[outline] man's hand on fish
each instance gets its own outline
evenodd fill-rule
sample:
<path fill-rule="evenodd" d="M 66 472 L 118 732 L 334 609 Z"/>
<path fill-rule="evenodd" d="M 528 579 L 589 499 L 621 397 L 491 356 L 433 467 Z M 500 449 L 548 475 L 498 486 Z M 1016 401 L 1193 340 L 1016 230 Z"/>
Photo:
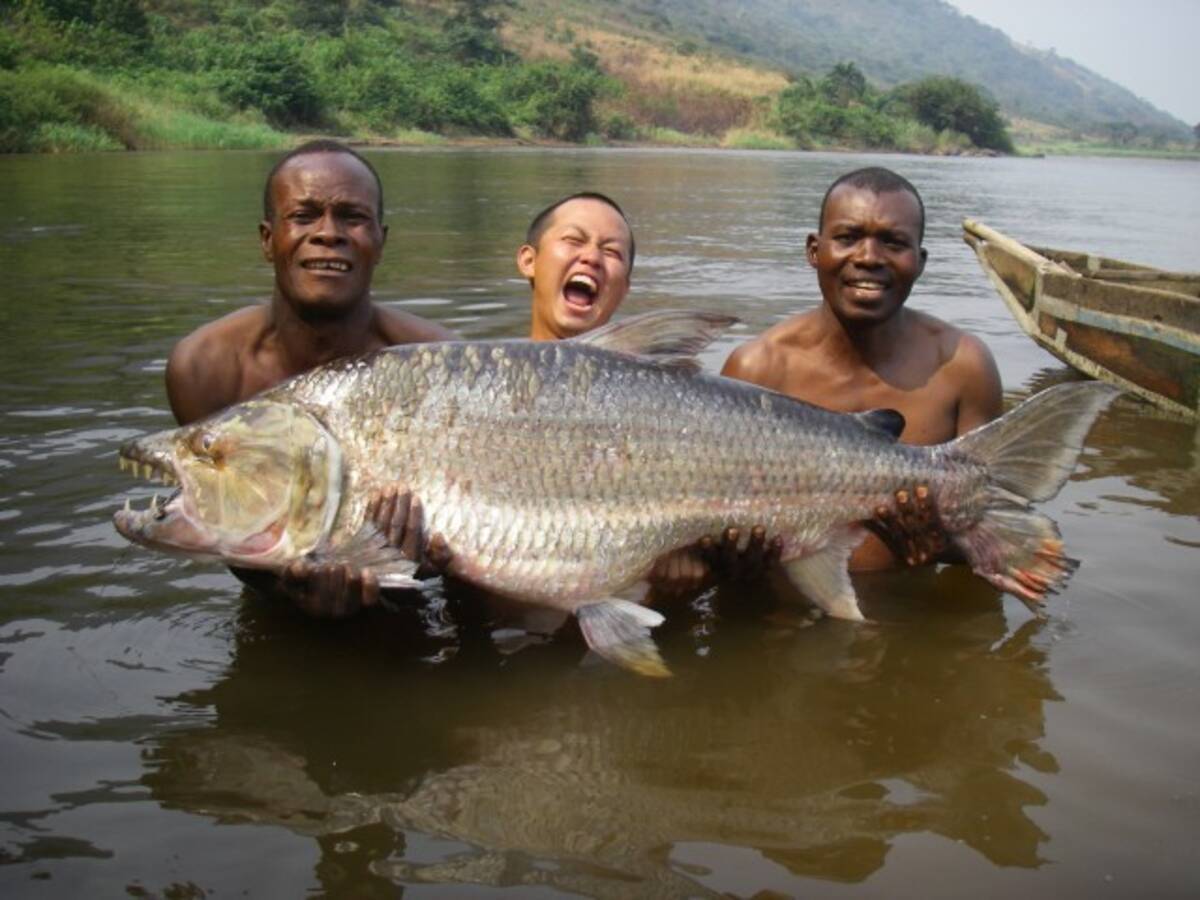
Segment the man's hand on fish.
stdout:
<path fill-rule="evenodd" d="M 380 590 L 378 579 L 368 567 L 360 570 L 341 564 L 319 565 L 298 561 L 285 568 L 280 585 L 281 589 L 303 612 L 316 618 L 338 619 L 352 616 L 379 604 Z M 373 493 L 368 500 L 367 518 L 377 526 L 389 544 L 398 548 L 405 557 L 420 563 L 419 577 L 432 577 L 442 573 L 453 557 L 443 536 L 435 533 L 425 546 L 423 509 L 418 498 L 392 487 Z"/>
<path fill-rule="evenodd" d="M 745 548 L 739 548 L 741 532 L 737 527 L 726 528 L 719 539 L 704 537 L 699 544 L 701 553 L 718 577 L 725 580 L 751 580 L 760 578 L 781 560 L 783 545 L 782 536 L 777 535 L 767 542 L 765 526 L 758 525 L 751 529 Z"/>
<path fill-rule="evenodd" d="M 303 561 L 296 561 L 287 566 L 282 575 L 279 588 L 305 613 L 315 618 L 340 619 L 349 617 L 378 604 L 380 596 L 379 583 L 374 574 L 367 569 L 355 570 L 346 565 L 330 565 L 314 566 Z"/>
<path fill-rule="evenodd" d="M 719 537 L 705 536 L 694 547 L 685 547 L 667 554 L 657 560 L 647 579 L 655 591 L 670 596 L 683 595 L 696 592 L 718 580 L 752 580 L 763 577 L 780 560 L 783 546 L 782 537 L 778 536 L 767 542 L 765 526 L 756 526 L 751 531 L 745 547 L 739 547 L 742 532 L 736 527 L 727 528 Z"/>
<path fill-rule="evenodd" d="M 391 545 L 397 547 L 406 558 L 419 563 L 418 577 L 432 577 L 445 572 L 453 556 L 444 537 L 439 532 L 432 535 L 426 545 L 424 538 L 424 513 L 420 500 L 409 492 L 402 492 L 393 486 L 371 493 L 366 510 L 367 519 L 375 524 Z"/>
<path fill-rule="evenodd" d="M 903 489 L 896 491 L 894 508 L 882 504 L 877 508 L 875 519 L 866 521 L 865 526 L 884 542 L 898 562 L 911 567 L 939 561 L 951 561 L 945 558 L 949 549 L 946 533 L 941 525 L 937 507 L 926 484 L 917 484 L 911 490 Z"/>

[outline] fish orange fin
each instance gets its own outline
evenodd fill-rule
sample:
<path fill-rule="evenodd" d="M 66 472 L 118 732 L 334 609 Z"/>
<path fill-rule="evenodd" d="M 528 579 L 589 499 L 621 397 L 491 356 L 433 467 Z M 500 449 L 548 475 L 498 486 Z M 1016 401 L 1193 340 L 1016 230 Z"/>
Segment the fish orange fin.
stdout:
<path fill-rule="evenodd" d="M 999 589 L 1013 594 L 1037 615 L 1043 615 L 1041 607 L 1048 595 L 1058 591 L 1079 563 L 1063 554 L 1063 544 L 1056 524 L 1043 514 L 1017 509 L 993 508 L 986 510 L 978 522 L 965 531 L 952 536 L 975 572 Z"/>

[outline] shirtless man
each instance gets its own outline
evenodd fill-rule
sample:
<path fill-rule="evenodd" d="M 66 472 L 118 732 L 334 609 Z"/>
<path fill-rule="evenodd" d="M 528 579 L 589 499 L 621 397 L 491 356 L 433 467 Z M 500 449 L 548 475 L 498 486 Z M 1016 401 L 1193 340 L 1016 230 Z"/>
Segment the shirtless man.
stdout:
<path fill-rule="evenodd" d="M 273 168 L 265 183 L 263 219 L 258 227 L 263 256 L 274 268 L 274 286 L 270 302 L 241 309 L 199 328 L 178 342 L 167 359 L 166 386 L 171 409 L 180 424 L 190 423 L 250 397 L 280 381 L 337 358 L 366 353 L 389 345 L 449 339 L 455 335 L 437 324 L 374 304 L 370 296 L 372 275 L 381 258 L 388 231 L 383 219 L 382 184 L 370 163 L 348 147 L 333 141 L 312 141 L 290 152 Z M 378 600 L 378 588 L 370 575 L 340 567 L 326 567 L 311 572 L 299 564 L 286 573 L 282 585 L 300 607 L 315 615 L 341 616 Z M 404 504 L 395 517 L 398 542 L 408 508 Z"/>
<path fill-rule="evenodd" d="M 786 320 L 733 351 L 721 372 L 841 413 L 891 407 L 906 417 L 901 441 L 926 445 L 947 441 L 999 416 L 1002 411 L 1001 385 L 995 362 L 982 341 L 928 314 L 903 306 L 925 264 L 923 204 L 915 188 L 902 177 L 884 168 L 866 168 L 837 178 L 823 199 L 817 233 L 809 234 L 806 243 L 807 262 L 816 270 L 823 301 L 819 307 Z M 887 544 L 871 534 L 850 559 L 851 570 L 881 569 L 901 562 L 926 562 L 946 549 L 935 537 L 927 543 Z M 904 490 L 897 495 L 900 517 L 915 521 L 932 518 L 925 493 L 919 485 L 911 497 Z M 892 512 L 880 509 L 881 519 L 886 523 Z"/>

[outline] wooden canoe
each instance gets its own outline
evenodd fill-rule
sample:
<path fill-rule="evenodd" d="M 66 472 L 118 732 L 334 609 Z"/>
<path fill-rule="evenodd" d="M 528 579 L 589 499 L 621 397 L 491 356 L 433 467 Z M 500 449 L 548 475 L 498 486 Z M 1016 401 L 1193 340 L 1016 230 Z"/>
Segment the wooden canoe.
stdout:
<path fill-rule="evenodd" d="M 1090 377 L 1105 380 L 1144 397 L 1160 407 L 1195 420 L 1200 418 L 1200 273 L 1171 272 L 1089 254 L 1028 246 L 969 218 L 963 222 L 964 239 L 975 251 L 982 267 L 1024 331 L 1055 356 Z"/>

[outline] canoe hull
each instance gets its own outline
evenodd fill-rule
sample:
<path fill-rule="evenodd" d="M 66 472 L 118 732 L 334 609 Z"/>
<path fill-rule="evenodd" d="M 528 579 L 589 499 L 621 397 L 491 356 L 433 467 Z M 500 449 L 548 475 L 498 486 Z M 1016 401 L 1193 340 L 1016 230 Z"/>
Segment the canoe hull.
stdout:
<path fill-rule="evenodd" d="M 1118 385 L 1174 413 L 1200 420 L 1200 275 L 1167 272 L 1105 258 L 1027 246 L 970 219 L 964 222 L 964 239 L 975 251 L 982 267 L 1022 329 L 1054 356 L 1089 376 Z"/>

